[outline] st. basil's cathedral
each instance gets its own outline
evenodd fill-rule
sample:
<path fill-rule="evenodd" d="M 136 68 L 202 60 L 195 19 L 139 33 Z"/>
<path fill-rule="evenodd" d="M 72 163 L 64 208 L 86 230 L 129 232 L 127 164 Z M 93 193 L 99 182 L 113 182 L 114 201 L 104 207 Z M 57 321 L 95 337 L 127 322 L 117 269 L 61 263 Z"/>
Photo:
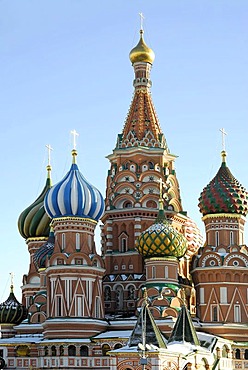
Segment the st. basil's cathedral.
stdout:
<path fill-rule="evenodd" d="M 150 75 L 155 56 L 144 40 L 144 32 L 141 27 L 139 43 L 128 54 L 134 70 L 134 93 L 122 132 L 118 134 L 115 148 L 108 157 L 109 169 L 107 174 L 105 199 L 98 189 L 88 182 L 77 165 L 76 140 L 72 150 L 72 164 L 64 178 L 53 186 L 51 178 L 51 165 L 47 164 L 47 177 L 44 188 L 38 198 L 21 213 L 18 220 L 19 231 L 26 243 L 30 257 L 29 268 L 22 281 L 22 302 L 17 301 L 12 283 L 9 296 L 0 306 L 0 368 L 11 369 L 77 369 L 112 370 L 247 369 L 248 364 L 248 249 L 244 240 L 244 228 L 248 207 L 248 192 L 232 174 L 228 167 L 224 147 L 221 153 L 220 166 L 215 176 L 200 194 L 198 206 L 205 226 L 205 237 L 201 236 L 200 230 L 183 207 L 175 166 L 176 155 L 171 153 L 157 117 L 150 90 L 152 84 Z M 95 227 L 101 221 L 101 250 L 100 255 L 94 241 Z"/>

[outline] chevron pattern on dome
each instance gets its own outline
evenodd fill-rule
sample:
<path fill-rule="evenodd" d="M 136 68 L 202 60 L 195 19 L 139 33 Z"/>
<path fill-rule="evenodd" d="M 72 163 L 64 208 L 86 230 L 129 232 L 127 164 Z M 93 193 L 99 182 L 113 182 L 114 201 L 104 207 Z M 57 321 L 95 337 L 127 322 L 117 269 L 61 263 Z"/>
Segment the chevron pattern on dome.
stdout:
<path fill-rule="evenodd" d="M 248 212 L 248 193 L 247 191 L 232 174 L 227 166 L 224 160 L 219 170 L 216 175 L 210 182 L 203 190 L 200 196 L 198 205 L 201 213 L 204 215 L 210 214 L 227 213 L 231 213 L 240 214 L 246 216 Z"/>
<path fill-rule="evenodd" d="M 146 258 L 157 257 L 164 257 L 169 256 L 178 258 L 183 256 L 187 249 L 187 242 L 185 237 L 171 226 L 168 222 L 164 223 L 157 223 L 151 226 L 140 235 L 136 243 L 136 248 L 140 254 Z"/>

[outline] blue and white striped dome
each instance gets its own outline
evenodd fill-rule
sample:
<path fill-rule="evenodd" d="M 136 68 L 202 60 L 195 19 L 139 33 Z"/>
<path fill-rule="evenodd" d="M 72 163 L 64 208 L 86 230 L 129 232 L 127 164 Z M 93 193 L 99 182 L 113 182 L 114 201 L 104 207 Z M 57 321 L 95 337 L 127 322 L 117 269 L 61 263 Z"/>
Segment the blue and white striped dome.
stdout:
<path fill-rule="evenodd" d="M 80 172 L 76 163 L 75 158 L 77 154 L 76 150 L 72 150 L 73 162 L 69 171 L 61 181 L 50 188 L 45 197 L 44 202 L 45 209 L 49 217 L 53 218 L 70 216 L 91 218 L 97 221 L 102 216 L 104 209 L 104 200 L 99 190 L 89 183 Z"/>

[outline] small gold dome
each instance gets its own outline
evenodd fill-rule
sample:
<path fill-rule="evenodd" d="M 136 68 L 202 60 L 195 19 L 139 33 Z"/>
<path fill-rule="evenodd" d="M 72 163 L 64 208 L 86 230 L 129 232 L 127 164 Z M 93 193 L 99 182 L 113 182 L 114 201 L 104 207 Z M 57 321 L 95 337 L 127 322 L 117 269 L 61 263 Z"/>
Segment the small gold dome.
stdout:
<path fill-rule="evenodd" d="M 138 43 L 130 52 L 129 57 L 132 64 L 136 63 L 137 62 L 144 62 L 152 64 L 155 58 L 155 55 L 152 49 L 148 47 L 144 41 L 143 36 L 143 30 L 140 30 L 140 39 Z"/>

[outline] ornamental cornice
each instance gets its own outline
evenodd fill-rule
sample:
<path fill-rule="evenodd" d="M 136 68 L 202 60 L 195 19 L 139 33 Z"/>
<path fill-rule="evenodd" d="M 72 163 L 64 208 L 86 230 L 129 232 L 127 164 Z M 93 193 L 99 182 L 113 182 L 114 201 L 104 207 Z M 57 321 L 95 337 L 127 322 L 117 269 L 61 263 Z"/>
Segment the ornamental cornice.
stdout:
<path fill-rule="evenodd" d="M 64 222 L 68 223 L 68 221 L 77 221 L 81 223 L 85 222 L 88 223 L 97 225 L 97 221 L 90 218 L 77 217 L 69 216 L 65 216 L 63 217 L 53 218 L 52 222 L 51 220 L 51 225 L 52 225 L 57 222 Z"/>
<path fill-rule="evenodd" d="M 203 222 L 204 221 L 208 219 L 225 218 L 235 218 L 239 219 L 246 220 L 246 219 L 243 215 L 235 213 L 219 213 L 217 214 L 208 214 L 202 217 Z"/>

